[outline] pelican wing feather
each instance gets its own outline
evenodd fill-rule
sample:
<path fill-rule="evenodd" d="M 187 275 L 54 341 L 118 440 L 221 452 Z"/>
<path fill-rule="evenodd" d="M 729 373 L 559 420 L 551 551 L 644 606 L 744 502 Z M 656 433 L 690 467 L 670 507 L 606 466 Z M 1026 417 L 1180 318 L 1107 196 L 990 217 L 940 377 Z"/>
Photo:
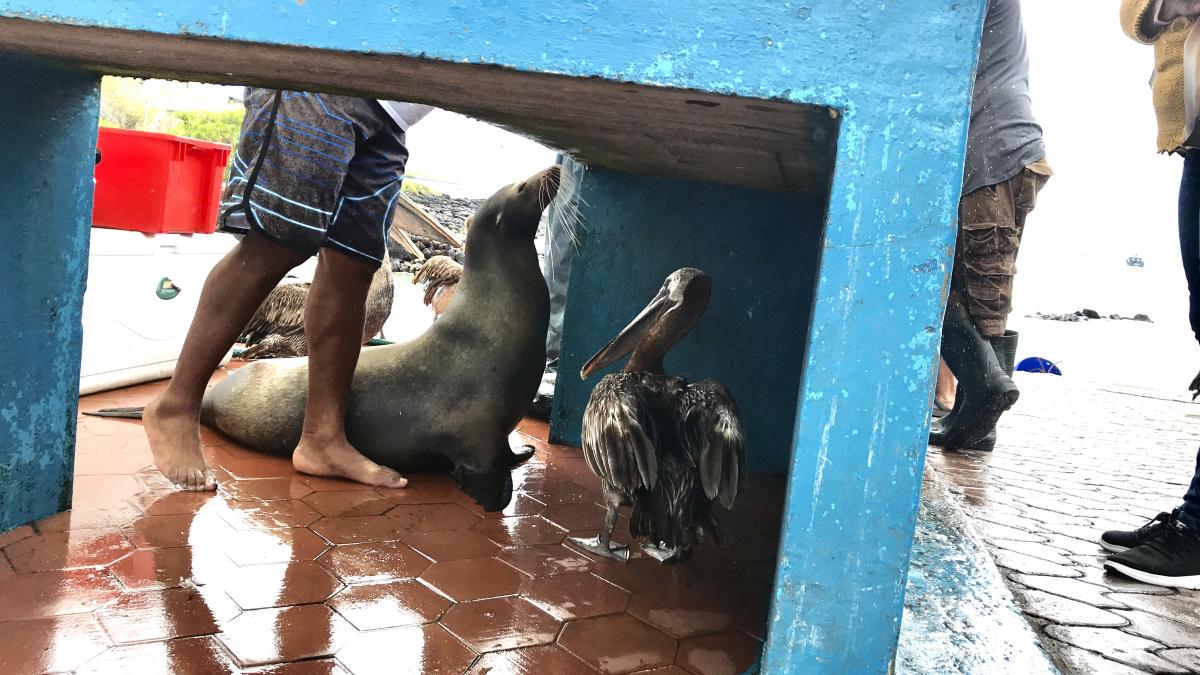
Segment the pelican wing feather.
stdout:
<path fill-rule="evenodd" d="M 655 431 L 649 408 L 649 402 L 645 400 L 639 374 L 613 373 L 602 378 L 593 391 L 584 413 L 582 429 L 582 445 L 584 457 L 590 469 L 605 482 L 627 495 L 638 489 L 651 489 L 656 485 L 658 472 Z"/>
<path fill-rule="evenodd" d="M 707 499 L 718 501 L 726 508 L 732 507 L 745 471 L 744 435 L 736 403 L 727 388 L 716 380 L 708 379 L 689 385 L 679 400 L 680 436 L 686 450 L 700 470 L 701 484 Z"/>

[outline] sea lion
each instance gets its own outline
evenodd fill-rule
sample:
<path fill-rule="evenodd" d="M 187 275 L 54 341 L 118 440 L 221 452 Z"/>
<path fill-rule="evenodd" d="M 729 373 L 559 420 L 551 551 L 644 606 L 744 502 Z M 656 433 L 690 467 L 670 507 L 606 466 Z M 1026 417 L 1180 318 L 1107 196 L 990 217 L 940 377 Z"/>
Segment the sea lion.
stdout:
<path fill-rule="evenodd" d="M 511 468 L 532 454 L 531 449 L 517 455 L 508 446 L 508 438 L 536 395 L 545 363 L 545 342 L 549 313 L 548 293 L 533 242 L 541 214 L 557 192 L 560 169 L 552 167 L 525 180 L 502 188 L 480 206 L 468 229 L 464 273 L 448 310 L 421 336 L 411 342 L 365 349 L 359 359 L 348 400 L 347 435 L 352 445 L 371 460 L 400 471 L 451 468 L 459 485 L 488 511 L 506 507 L 512 492 Z M 254 362 L 236 371 L 205 393 L 200 420 L 255 450 L 288 456 L 299 442 L 307 395 L 308 363 L 306 357 Z"/>

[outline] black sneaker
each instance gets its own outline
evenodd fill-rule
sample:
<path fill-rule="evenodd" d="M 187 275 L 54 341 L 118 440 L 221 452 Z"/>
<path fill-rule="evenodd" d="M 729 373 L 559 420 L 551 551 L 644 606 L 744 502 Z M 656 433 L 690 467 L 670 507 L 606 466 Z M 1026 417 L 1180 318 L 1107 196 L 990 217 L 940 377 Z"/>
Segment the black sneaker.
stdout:
<path fill-rule="evenodd" d="M 1174 519 L 1178 513 L 1177 509 L 1169 513 L 1160 513 L 1146 524 L 1139 528 L 1131 531 L 1113 530 L 1104 532 L 1101 536 L 1099 542 L 1102 548 L 1113 553 L 1119 553 L 1142 545 L 1155 536 L 1160 529 Z"/>
<path fill-rule="evenodd" d="M 1112 556 L 1104 563 L 1106 568 L 1145 583 L 1160 586 L 1200 590 L 1200 534 L 1186 527 L 1175 518 L 1167 524 L 1159 528 L 1151 539 L 1142 545 Z"/>

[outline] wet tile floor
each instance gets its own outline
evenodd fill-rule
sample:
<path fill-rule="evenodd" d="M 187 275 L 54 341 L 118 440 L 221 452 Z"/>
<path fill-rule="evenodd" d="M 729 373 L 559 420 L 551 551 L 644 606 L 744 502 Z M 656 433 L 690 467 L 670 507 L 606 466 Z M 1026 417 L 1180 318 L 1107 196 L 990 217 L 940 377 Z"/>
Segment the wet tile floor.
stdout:
<path fill-rule="evenodd" d="M 512 443 L 535 445 L 536 457 L 513 473 L 517 494 L 503 513 L 484 513 L 443 475 L 413 475 L 405 490 L 374 490 L 354 483 L 296 475 L 287 460 L 254 453 L 207 429 L 203 435 L 204 451 L 221 484 L 216 494 L 176 492 L 154 469 L 141 422 L 80 417 L 73 510 L 0 535 L 0 673 L 331 673 L 653 673 L 740 674 L 756 660 L 765 631 L 784 480 L 757 476 L 735 511 L 724 519 L 735 546 L 701 548 L 684 563 L 665 567 L 637 552 L 628 565 L 594 558 L 564 544 L 570 534 L 594 535 L 602 521 L 597 482 L 577 449 L 548 444 L 545 424 L 527 420 L 513 433 Z M 80 409 L 144 404 L 163 384 L 157 383 L 84 397 Z"/>
<path fill-rule="evenodd" d="M 1095 542 L 1104 529 L 1136 529 L 1157 513 L 1178 507 L 1194 468 L 1197 412 L 1188 394 L 1020 373 L 1017 380 L 1022 392 L 1018 405 L 1000 421 L 1000 441 L 993 453 L 931 451 L 927 462 L 957 492 L 1022 610 L 1064 673 L 1200 673 L 1200 592 L 1149 586 L 1103 570 L 1104 553 Z"/>

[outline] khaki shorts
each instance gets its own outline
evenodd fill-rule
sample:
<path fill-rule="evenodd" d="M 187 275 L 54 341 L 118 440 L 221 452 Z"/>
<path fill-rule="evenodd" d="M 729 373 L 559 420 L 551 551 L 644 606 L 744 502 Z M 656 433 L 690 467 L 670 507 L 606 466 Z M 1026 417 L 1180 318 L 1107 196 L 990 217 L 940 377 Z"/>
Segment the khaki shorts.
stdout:
<path fill-rule="evenodd" d="M 1048 180 L 1050 172 L 1041 170 L 1044 163 L 1040 162 L 1024 169 L 1008 181 L 978 189 L 962 197 L 959 210 L 959 227 L 951 286 L 966 300 L 969 312 L 978 331 L 985 336 L 999 336 L 1004 334 L 1008 316 L 1012 308 L 1013 279 L 1016 272 L 1016 260 L 1027 215 L 1034 209 L 1038 193 Z"/>

